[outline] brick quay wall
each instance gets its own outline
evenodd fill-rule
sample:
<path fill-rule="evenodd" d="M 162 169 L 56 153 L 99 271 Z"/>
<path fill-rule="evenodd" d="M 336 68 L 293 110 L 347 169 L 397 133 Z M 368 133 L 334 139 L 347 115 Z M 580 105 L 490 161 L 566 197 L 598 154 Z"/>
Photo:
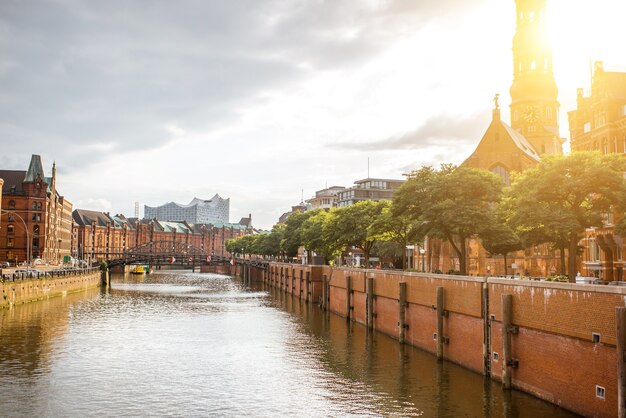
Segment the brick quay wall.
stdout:
<path fill-rule="evenodd" d="M 46 299 L 92 288 L 100 286 L 102 282 L 101 272 L 97 269 L 89 269 L 82 271 L 69 271 L 65 273 L 49 276 L 43 275 L 38 278 L 36 277 L 29 278 L 18 275 L 5 275 L 0 282 L 0 309 L 22 304 Z"/>
<path fill-rule="evenodd" d="M 504 386 L 521 390 L 584 416 L 613 417 L 618 415 L 618 376 L 616 307 L 626 307 L 626 287 L 441 275 L 383 270 L 371 270 L 277 263 L 271 263 L 267 270 L 234 266 L 231 273 L 251 281 L 262 281 L 311 303 L 320 304 L 324 309 L 426 351 L 502 382 Z"/>

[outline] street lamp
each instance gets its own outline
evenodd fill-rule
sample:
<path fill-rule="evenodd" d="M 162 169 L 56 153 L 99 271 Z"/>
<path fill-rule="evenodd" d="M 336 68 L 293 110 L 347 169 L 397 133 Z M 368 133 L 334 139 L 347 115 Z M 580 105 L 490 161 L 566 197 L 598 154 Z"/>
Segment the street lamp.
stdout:
<path fill-rule="evenodd" d="M 420 247 L 419 250 L 419 252 L 422 258 L 422 272 L 425 272 L 425 255 L 426 251 L 425 249 Z"/>
<path fill-rule="evenodd" d="M 26 223 L 22 217 L 20 215 L 13 211 L 1 210 L 0 208 L 0 213 L 3 214 L 11 214 L 16 216 L 20 219 L 24 226 L 24 231 L 25 229 L 27 239 L 26 248 L 26 260 L 27 264 L 26 265 L 26 270 L 28 271 L 29 270 L 30 260 L 30 245 L 31 245 L 29 232 L 28 227 Z"/>

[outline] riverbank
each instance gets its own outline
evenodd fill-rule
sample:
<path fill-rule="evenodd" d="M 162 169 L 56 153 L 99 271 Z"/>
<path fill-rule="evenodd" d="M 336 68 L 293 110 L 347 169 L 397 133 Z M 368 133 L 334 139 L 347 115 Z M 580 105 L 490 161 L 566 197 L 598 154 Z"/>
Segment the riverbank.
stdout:
<path fill-rule="evenodd" d="M 5 274 L 0 282 L 0 309 L 7 308 L 17 305 L 46 299 L 92 288 L 97 287 L 101 285 L 101 273 L 99 269 L 95 268 L 90 269 L 72 270 L 57 273 L 49 272 L 38 273 L 33 277 L 29 274 Z"/>
<path fill-rule="evenodd" d="M 260 280 L 311 303 L 319 303 L 322 308 L 436 355 L 501 382 L 505 388 L 518 389 L 585 416 L 613 417 L 618 415 L 618 374 L 616 308 L 625 306 L 626 289 L 622 287 L 455 276 L 395 271 L 350 269 L 276 263 L 271 263 L 268 270 L 239 268 L 233 272 L 251 281 Z"/>

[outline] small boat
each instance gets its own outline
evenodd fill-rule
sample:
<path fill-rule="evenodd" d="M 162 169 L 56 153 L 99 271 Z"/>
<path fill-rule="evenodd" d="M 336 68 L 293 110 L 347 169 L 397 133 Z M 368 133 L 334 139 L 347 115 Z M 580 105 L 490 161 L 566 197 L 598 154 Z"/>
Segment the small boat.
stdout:
<path fill-rule="evenodd" d="M 146 271 L 144 266 L 135 266 L 131 272 L 133 274 L 145 274 Z"/>

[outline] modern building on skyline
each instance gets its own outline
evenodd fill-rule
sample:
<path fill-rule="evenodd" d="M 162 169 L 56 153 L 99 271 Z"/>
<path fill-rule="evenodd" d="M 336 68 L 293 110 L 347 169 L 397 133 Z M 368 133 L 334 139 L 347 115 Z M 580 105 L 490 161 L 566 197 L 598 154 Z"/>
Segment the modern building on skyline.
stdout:
<path fill-rule="evenodd" d="M 392 200 L 395 192 L 406 180 L 371 178 L 366 178 L 366 179 L 355 181 L 354 186 L 338 191 L 336 206 L 341 207 L 349 206 L 360 201 L 369 200 L 377 201 L 382 200 Z"/>
<path fill-rule="evenodd" d="M 346 189 L 345 187 L 341 186 L 333 186 L 315 192 L 315 197 L 309 199 L 305 202 L 310 205 L 311 209 L 329 209 L 336 206 L 337 198 L 338 193 Z"/>
<path fill-rule="evenodd" d="M 195 224 L 224 224 L 229 222 L 229 207 L 230 199 L 224 199 L 216 193 L 211 199 L 207 200 L 195 198 L 187 205 L 172 202 L 156 207 L 144 205 L 144 218 L 154 219 L 161 221 L 184 221 Z"/>

